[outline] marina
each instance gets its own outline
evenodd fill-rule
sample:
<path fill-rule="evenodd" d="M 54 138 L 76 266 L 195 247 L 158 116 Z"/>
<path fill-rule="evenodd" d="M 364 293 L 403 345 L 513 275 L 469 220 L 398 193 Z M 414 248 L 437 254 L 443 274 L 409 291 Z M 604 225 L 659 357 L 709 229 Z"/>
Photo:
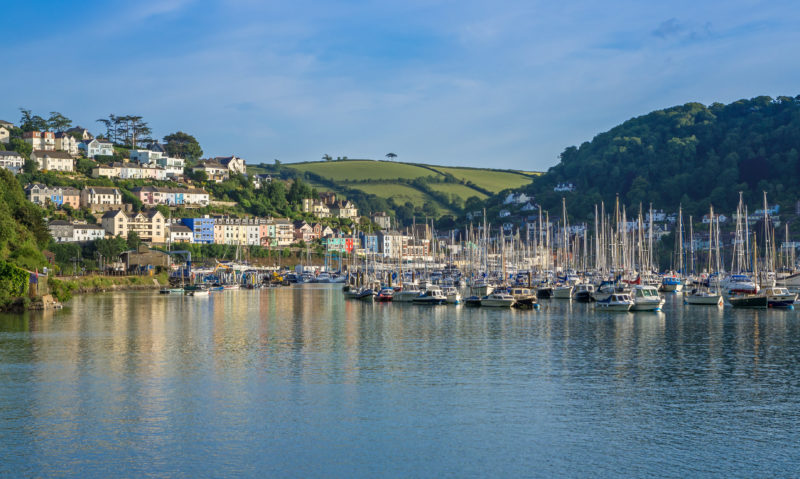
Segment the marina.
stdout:
<path fill-rule="evenodd" d="M 346 299 L 335 284 L 300 284 L 287 287 L 214 291 L 200 301 L 186 295 L 151 292 L 118 292 L 77 296 L 61 310 L 0 316 L 0 374 L 4 379 L 0 407 L 5 413 L 0 432 L 6 459 L 0 466 L 2 476 L 102 475 L 112 467 L 120 475 L 213 475 L 368 476 L 682 476 L 793 476 L 800 458 L 794 435 L 800 426 L 800 377 L 793 363 L 800 352 L 800 319 L 797 311 L 694 307 L 683 304 L 681 294 L 666 294 L 662 312 L 599 312 L 593 304 L 551 299 L 540 302 L 540 310 L 361 302 Z"/>

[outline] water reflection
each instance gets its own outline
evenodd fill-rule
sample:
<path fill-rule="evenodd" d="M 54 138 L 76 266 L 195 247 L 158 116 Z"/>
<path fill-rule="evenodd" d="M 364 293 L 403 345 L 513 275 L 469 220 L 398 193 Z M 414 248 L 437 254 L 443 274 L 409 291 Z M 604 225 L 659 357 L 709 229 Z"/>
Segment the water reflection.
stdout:
<path fill-rule="evenodd" d="M 127 474 L 263 475 L 265 471 L 286 475 L 529 475 L 533 469 L 544 475 L 791 475 L 800 456 L 794 447 L 800 379 L 796 364 L 800 346 L 797 311 L 748 311 L 684 306 L 676 295 L 669 296 L 663 313 L 596 313 L 590 304 L 544 301 L 540 312 L 349 302 L 332 286 L 307 286 L 256 291 L 227 291 L 196 298 L 146 293 L 114 293 L 76 297 L 63 311 L 0 316 L 0 456 L 0 475 L 107 475 L 110 467 Z"/>

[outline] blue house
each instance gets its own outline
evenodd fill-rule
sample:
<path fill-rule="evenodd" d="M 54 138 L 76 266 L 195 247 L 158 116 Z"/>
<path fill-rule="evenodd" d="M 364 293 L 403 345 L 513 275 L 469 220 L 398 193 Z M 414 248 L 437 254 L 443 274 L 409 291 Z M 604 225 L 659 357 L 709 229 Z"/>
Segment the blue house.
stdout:
<path fill-rule="evenodd" d="M 214 244 L 214 230 L 215 220 L 212 218 L 182 218 L 181 222 L 191 230 L 193 234 L 193 243 L 200 244 Z"/>

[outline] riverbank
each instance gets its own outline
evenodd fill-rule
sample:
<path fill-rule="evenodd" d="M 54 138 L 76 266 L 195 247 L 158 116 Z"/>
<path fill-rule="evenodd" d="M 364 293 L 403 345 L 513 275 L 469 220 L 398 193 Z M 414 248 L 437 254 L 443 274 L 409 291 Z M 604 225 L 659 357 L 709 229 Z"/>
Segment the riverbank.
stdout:
<path fill-rule="evenodd" d="M 55 298 L 62 303 L 67 301 L 75 294 L 97 293 L 101 292 L 158 289 L 168 284 L 168 277 L 165 272 L 154 276 L 106 276 L 96 275 L 73 277 L 51 277 L 48 282 L 50 293 Z"/>

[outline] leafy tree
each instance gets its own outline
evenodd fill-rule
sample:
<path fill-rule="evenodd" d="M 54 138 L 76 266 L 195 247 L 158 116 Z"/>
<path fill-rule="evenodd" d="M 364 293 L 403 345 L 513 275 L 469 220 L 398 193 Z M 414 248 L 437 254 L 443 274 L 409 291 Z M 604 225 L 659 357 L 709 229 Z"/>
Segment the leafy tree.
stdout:
<path fill-rule="evenodd" d="M 140 246 L 142 242 L 140 237 L 137 233 L 133 231 L 129 231 L 126 240 L 126 245 L 128 249 L 132 250 L 136 250 Z"/>
<path fill-rule="evenodd" d="M 20 138 L 10 138 L 8 146 L 10 149 L 10 151 L 15 151 L 21 154 L 24 158 L 29 159 L 33 149 L 31 145 Z"/>
<path fill-rule="evenodd" d="M 72 121 L 68 118 L 58 112 L 50 112 L 50 116 L 47 121 L 47 125 L 49 130 L 59 132 L 68 129 L 72 126 Z"/>
<path fill-rule="evenodd" d="M 324 154 L 326 155 L 323 155 L 322 159 L 326 161 L 331 161 L 333 158 L 328 154 Z"/>
<path fill-rule="evenodd" d="M 391 152 L 384 155 L 391 161 L 393 161 L 397 156 L 397 154 Z"/>
<path fill-rule="evenodd" d="M 194 163 L 202 157 L 203 151 L 195 137 L 181 131 L 163 137 L 165 151 L 172 157 L 182 158 Z"/>
<path fill-rule="evenodd" d="M 46 120 L 38 115 L 33 115 L 31 111 L 20 107 L 21 116 L 20 123 L 20 127 L 23 132 L 38 131 L 46 130 L 48 126 Z"/>
<path fill-rule="evenodd" d="M 26 174 L 35 174 L 38 170 L 38 163 L 35 161 L 31 160 L 27 160 L 26 159 L 23 167 L 23 172 Z"/>

